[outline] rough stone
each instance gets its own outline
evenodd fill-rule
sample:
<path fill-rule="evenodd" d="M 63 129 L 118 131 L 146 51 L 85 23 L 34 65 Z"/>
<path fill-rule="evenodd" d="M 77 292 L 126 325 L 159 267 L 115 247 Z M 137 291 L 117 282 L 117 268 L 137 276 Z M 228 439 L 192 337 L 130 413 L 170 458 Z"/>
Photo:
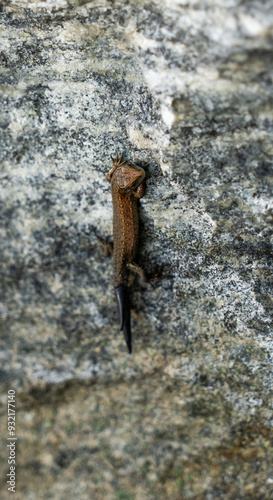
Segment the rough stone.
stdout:
<path fill-rule="evenodd" d="M 271 499 L 273 495 L 272 402 L 273 372 L 272 320 L 273 170 L 272 52 L 272 1 L 236 0 L 94 0 L 2 0 L 0 9 L 1 175 L 1 372 L 1 434 L 4 444 L 1 450 L 1 499 L 10 498 L 7 489 L 7 390 L 16 390 L 16 491 L 21 499 L 141 500 L 232 499 Z M 116 150 L 145 168 L 147 173 L 147 194 L 140 202 L 141 230 L 139 262 L 150 272 L 162 265 L 164 278 L 151 285 L 135 280 L 132 294 L 133 355 L 129 355 L 118 327 L 118 317 L 112 283 L 112 259 L 102 253 L 102 241 L 112 236 L 112 211 L 110 189 L 106 177 Z"/>

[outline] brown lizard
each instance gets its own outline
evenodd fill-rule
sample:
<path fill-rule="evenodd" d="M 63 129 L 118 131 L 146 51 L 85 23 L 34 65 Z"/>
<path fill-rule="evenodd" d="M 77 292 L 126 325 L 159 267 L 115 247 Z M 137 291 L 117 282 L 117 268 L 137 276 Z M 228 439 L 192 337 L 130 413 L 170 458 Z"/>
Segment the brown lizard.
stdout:
<path fill-rule="evenodd" d="M 120 324 L 120 328 L 123 332 L 129 352 L 132 353 L 132 348 L 130 318 L 130 303 L 128 283 L 129 279 L 130 271 L 134 271 L 142 275 L 145 281 L 145 272 L 134 261 L 137 251 L 139 226 L 138 209 L 137 204 L 139 199 L 143 197 L 145 193 L 145 171 L 140 167 L 134 164 L 130 164 L 117 154 L 115 159 L 113 159 L 113 167 L 108 174 L 107 178 L 111 183 L 111 187 L 113 206 L 113 238 L 114 286 L 119 308 Z"/>

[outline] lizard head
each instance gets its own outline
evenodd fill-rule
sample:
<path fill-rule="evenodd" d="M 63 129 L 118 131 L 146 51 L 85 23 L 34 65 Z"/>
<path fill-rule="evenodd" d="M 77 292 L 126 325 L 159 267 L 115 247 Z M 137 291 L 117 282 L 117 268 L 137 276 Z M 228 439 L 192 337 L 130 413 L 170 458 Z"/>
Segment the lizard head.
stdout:
<path fill-rule="evenodd" d="M 139 185 L 145 177 L 145 171 L 140 167 L 134 164 L 130 164 L 125 160 L 123 160 L 122 154 L 119 158 L 118 153 L 116 153 L 116 159 L 112 158 L 113 164 L 113 168 L 109 172 L 107 176 L 107 180 L 116 184 L 118 189 L 124 192 L 133 192 Z"/>
<path fill-rule="evenodd" d="M 141 167 L 135 166 L 130 165 L 126 163 L 118 168 L 117 169 L 114 174 L 116 183 L 118 187 L 121 191 L 127 192 L 134 191 L 139 185 L 143 180 L 145 176 L 145 171 Z"/>

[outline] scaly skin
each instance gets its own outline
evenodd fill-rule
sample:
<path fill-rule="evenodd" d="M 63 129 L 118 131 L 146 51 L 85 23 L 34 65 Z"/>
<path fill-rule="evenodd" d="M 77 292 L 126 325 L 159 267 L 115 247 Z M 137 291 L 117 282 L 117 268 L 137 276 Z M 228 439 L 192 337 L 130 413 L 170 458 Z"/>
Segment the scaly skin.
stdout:
<path fill-rule="evenodd" d="M 128 283 L 130 270 L 134 270 L 141 273 L 141 269 L 134 262 L 137 251 L 139 225 L 137 201 L 144 196 L 145 188 L 145 173 L 143 169 L 135 165 L 131 165 L 117 155 L 113 167 L 106 178 L 111 182 L 111 187 L 113 206 L 113 235 L 114 247 L 113 251 L 114 269 L 114 284 L 119 307 L 121 325 L 129 351 L 131 353 L 130 309 Z"/>

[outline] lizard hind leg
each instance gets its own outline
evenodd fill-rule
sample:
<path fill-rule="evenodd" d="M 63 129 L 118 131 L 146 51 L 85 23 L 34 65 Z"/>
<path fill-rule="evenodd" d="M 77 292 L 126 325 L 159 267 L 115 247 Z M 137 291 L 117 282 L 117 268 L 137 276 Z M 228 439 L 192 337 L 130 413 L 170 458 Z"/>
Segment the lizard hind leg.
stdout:
<path fill-rule="evenodd" d="M 150 283 L 155 280 L 161 279 L 163 278 L 162 273 L 162 267 L 150 274 L 147 274 L 144 269 L 137 264 L 135 263 L 127 263 L 127 269 L 139 275 L 144 282 L 146 282 Z"/>
<path fill-rule="evenodd" d="M 144 282 L 147 282 L 148 280 L 148 279 L 147 275 L 142 267 L 137 264 L 133 262 L 129 263 L 127 263 L 127 269 L 137 274 L 141 277 Z"/>

